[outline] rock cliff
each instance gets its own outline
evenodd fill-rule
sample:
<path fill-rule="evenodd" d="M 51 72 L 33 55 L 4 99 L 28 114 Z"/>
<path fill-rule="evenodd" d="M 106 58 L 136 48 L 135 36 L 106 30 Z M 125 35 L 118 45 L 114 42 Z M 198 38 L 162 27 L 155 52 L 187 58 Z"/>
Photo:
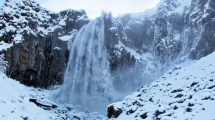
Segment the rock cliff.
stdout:
<path fill-rule="evenodd" d="M 112 17 L 111 14 L 107 15 L 105 22 L 105 38 L 107 42 L 106 46 L 108 50 L 109 54 L 110 67 L 113 74 L 116 74 L 115 79 L 119 80 L 119 77 L 124 77 L 122 82 L 124 86 L 125 79 L 134 80 L 135 82 L 135 78 L 145 80 L 145 82 L 150 81 L 155 78 L 151 76 L 161 75 L 167 70 L 169 66 L 180 63 L 188 59 L 199 59 L 202 57 L 207 55 L 215 50 L 215 2 L 211 0 L 162 0 L 155 9 L 149 10 L 144 13 L 136 14 L 128 14 L 117 17 Z M 123 70 L 123 76 L 118 76 L 121 71 Z M 135 73 L 135 77 L 131 76 Z M 135 84 L 139 84 L 142 82 L 138 82 Z"/>
<path fill-rule="evenodd" d="M 89 21 L 84 11 L 65 10 L 59 13 L 53 13 L 43 8 L 38 4 L 33 1 L 29 0 L 6 0 L 6 1 L 0 10 L 0 36 L 1 44 L 7 47 L 1 49 L 1 53 L 5 53 L 5 58 L 8 63 L 7 71 L 7 75 L 14 79 L 18 80 L 22 83 L 27 85 L 39 87 L 47 87 L 51 85 L 57 84 L 61 84 L 63 81 L 64 70 L 65 70 L 68 57 L 68 52 L 67 43 L 78 30 L 85 24 Z"/>

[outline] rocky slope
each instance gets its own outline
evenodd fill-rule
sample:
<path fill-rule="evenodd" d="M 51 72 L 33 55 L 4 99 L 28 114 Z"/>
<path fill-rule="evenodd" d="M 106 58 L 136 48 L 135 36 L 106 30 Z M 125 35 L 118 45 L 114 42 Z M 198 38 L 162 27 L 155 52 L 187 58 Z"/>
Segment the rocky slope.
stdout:
<path fill-rule="evenodd" d="M 89 21 L 84 11 L 65 10 L 57 14 L 51 12 L 43 8 L 38 4 L 31 0 L 7 0 L 4 4 L 0 9 L 0 29 L 1 53 L 4 53 L 6 61 L 8 62 L 7 75 L 14 79 L 18 80 L 27 85 L 34 86 L 43 87 L 47 87 L 54 84 L 61 84 L 63 81 L 64 70 L 65 70 L 68 57 L 67 41 L 71 39 L 73 34 Z"/>
<path fill-rule="evenodd" d="M 142 119 L 151 120 L 173 120 L 171 119 L 180 120 L 200 120 L 204 119 L 207 120 L 211 119 L 215 119 L 213 111 L 213 107 L 215 104 L 214 98 L 215 100 L 215 65 L 213 61 L 215 60 L 215 51 L 213 53 L 203 58 L 196 62 L 190 60 L 188 63 L 179 65 L 170 70 L 159 79 L 152 83 L 151 85 L 140 88 L 138 91 L 128 96 L 121 101 L 113 104 L 109 105 L 107 111 L 107 115 L 110 119 L 115 120 L 144 120 Z"/>

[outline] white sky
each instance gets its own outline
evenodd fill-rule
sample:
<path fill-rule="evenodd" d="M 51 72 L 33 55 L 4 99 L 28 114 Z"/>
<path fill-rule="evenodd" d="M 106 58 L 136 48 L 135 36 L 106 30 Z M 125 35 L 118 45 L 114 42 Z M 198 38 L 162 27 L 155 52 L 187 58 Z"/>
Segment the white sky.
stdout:
<path fill-rule="evenodd" d="M 84 9 L 89 17 L 92 18 L 94 18 L 100 16 L 102 11 L 113 12 L 111 13 L 115 16 L 122 14 L 129 13 L 137 13 L 145 11 L 147 9 L 149 9 L 155 7 L 156 5 L 160 0 L 34 0 L 39 3 L 40 3 L 40 5 L 54 12 L 58 12 L 62 10 L 69 9 L 78 9 L 76 10 Z M 6 0 L 0 0 L 0 7 L 1 5 Z"/>
<path fill-rule="evenodd" d="M 156 5 L 160 0 L 35 0 L 35 1 L 40 3 L 41 5 L 42 6 L 52 11 L 57 12 L 67 9 L 84 9 L 89 17 L 92 18 L 94 18 L 100 16 L 100 15 L 103 10 L 108 12 L 112 12 L 112 13 L 114 16 L 127 13 L 137 13 L 145 11 L 147 9 L 149 9 L 155 7 Z"/>

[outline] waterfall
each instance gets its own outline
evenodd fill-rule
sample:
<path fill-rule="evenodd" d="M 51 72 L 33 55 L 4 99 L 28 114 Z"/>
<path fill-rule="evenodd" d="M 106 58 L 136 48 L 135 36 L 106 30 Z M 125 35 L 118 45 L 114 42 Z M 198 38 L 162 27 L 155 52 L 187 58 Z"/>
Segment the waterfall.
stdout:
<path fill-rule="evenodd" d="M 84 108 L 97 111 L 101 109 L 105 110 L 106 105 L 110 102 L 110 93 L 113 93 L 113 89 L 110 75 L 109 70 L 109 65 L 107 56 L 107 51 L 105 47 L 104 36 L 104 18 L 100 17 L 92 21 L 80 29 L 75 38 L 71 40 L 69 44 L 70 56 L 67 68 L 65 74 L 64 79 L 64 83 L 61 89 L 58 97 L 58 101 L 65 103 L 70 103 L 77 106 L 77 107 Z"/>

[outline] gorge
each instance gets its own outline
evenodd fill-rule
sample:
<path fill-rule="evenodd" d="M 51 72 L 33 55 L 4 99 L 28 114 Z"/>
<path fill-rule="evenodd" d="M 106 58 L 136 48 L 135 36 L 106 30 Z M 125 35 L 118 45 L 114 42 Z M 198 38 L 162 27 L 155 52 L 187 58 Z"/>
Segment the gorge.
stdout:
<path fill-rule="evenodd" d="M 158 118 L 164 111 L 159 109 L 155 114 L 149 111 L 144 114 L 136 109 L 141 109 L 141 103 L 148 103 L 147 99 L 143 102 L 135 97 L 127 97 L 121 102 L 114 104 L 110 103 L 120 101 L 126 96 L 138 90 L 140 96 L 144 96 L 143 100 L 152 94 L 149 93 L 157 94 L 152 90 L 163 89 L 162 87 L 155 85 L 157 79 L 161 80 L 162 76 L 172 70 L 171 74 L 181 69 L 181 67 L 174 67 L 188 62 L 198 60 L 212 53 L 215 49 L 215 2 L 212 0 L 161 0 L 156 8 L 137 14 L 127 14 L 116 17 L 104 12 L 101 16 L 93 20 L 89 20 L 84 10 L 66 10 L 59 13 L 54 13 L 43 8 L 38 4 L 31 0 L 6 0 L 0 11 L 0 52 L 7 63 L 6 72 L 7 76 L 18 81 L 24 85 L 49 89 L 53 90 L 54 86 L 59 85 L 57 89 L 54 93 L 51 100 L 61 104 L 71 104 L 76 109 L 80 111 L 95 112 L 105 113 L 107 107 L 107 117 L 111 119 L 128 119 L 149 119 L 146 114 L 150 114 L 152 119 Z M 165 77 L 169 80 L 168 83 L 172 85 L 171 77 Z M 148 100 L 154 104 L 153 97 Z M 179 76 L 175 78 L 185 80 Z M 201 81 L 195 83 L 201 85 Z M 186 87 L 180 91 L 186 91 Z M 145 92 L 147 96 L 141 95 Z M 159 97 L 158 103 L 162 101 Z M 161 106 L 168 103 L 163 102 Z M 164 108 L 166 113 L 169 110 Z M 205 62 L 200 62 L 202 66 Z M 156 110 L 160 107 L 155 107 Z M 136 108 L 135 111 L 132 107 Z"/>

